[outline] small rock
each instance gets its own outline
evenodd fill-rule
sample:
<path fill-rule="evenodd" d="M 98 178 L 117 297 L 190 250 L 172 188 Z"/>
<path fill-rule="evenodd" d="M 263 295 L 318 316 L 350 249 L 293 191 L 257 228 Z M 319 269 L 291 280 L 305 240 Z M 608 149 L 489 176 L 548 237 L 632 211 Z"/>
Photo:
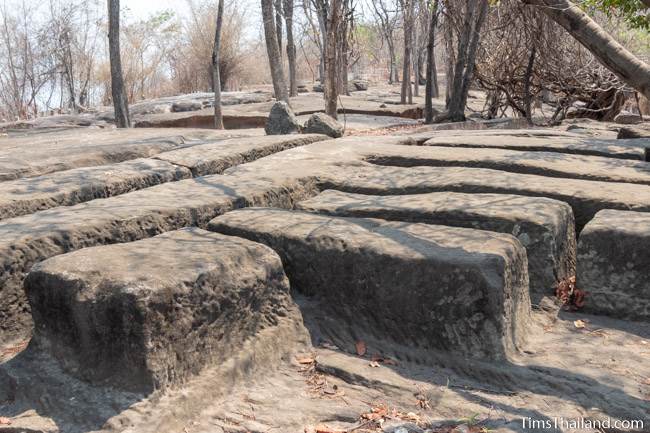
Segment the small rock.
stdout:
<path fill-rule="evenodd" d="M 313 133 L 324 134 L 334 138 L 342 137 L 343 133 L 343 126 L 335 119 L 324 113 L 315 113 L 306 121 L 304 128 L 304 133 Z"/>
<path fill-rule="evenodd" d="M 355 90 L 361 91 L 365 91 L 368 90 L 369 85 L 368 81 L 362 80 L 354 80 L 352 83 L 355 88 Z"/>
<path fill-rule="evenodd" d="M 288 104 L 283 101 L 278 101 L 272 107 L 265 129 L 267 135 L 277 135 L 294 134 L 302 132 L 300 123 Z"/>
<path fill-rule="evenodd" d="M 615 116 L 614 121 L 614 122 L 622 124 L 637 124 L 641 122 L 642 121 L 639 115 L 629 112 L 622 112 Z"/>
<path fill-rule="evenodd" d="M 650 129 L 637 128 L 629 127 L 621 127 L 618 133 L 617 139 L 622 139 L 643 138 L 650 138 Z"/>
<path fill-rule="evenodd" d="M 172 112 L 182 112 L 197 111 L 202 109 L 203 107 L 202 103 L 197 101 L 180 101 L 172 104 L 171 109 Z"/>

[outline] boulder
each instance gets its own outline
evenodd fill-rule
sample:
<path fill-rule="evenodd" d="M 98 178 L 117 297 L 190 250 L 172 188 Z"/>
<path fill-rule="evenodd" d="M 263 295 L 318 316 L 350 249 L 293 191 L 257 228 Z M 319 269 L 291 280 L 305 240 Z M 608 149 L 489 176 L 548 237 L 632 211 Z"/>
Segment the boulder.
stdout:
<path fill-rule="evenodd" d="M 321 83 L 317 83 L 313 85 L 312 90 L 315 92 L 320 92 L 320 93 L 324 92 L 324 88 L 322 84 Z"/>
<path fill-rule="evenodd" d="M 351 83 L 357 91 L 367 91 L 368 89 L 369 85 L 368 81 L 364 80 L 355 80 Z"/>
<path fill-rule="evenodd" d="M 171 112 L 181 112 L 196 111 L 200 110 L 204 108 L 202 103 L 198 101 L 188 100 L 181 101 L 175 102 L 171 105 Z"/>
<path fill-rule="evenodd" d="M 650 213 L 629 211 L 603 210 L 596 214 L 595 218 L 585 226 L 578 243 L 578 258 L 577 285 L 588 292 L 584 309 L 587 312 L 631 320 L 650 321 L 650 247 Z"/>
<path fill-rule="evenodd" d="M 531 297 L 536 304 L 544 296 L 553 296 L 558 282 L 575 275 L 576 249 L 575 224 L 571 207 L 564 202 L 538 197 L 531 197 L 503 194 L 469 194 L 445 192 L 399 196 L 376 196 L 346 193 L 329 190 L 296 205 L 298 209 L 338 216 L 374 218 L 480 229 L 510 234 L 518 238 L 527 251 Z"/>
<path fill-rule="evenodd" d="M 194 228 L 189 228 L 130 243 L 89 248 L 52 258 L 33 267 L 25 282 L 25 288 L 30 301 L 35 325 L 34 342 L 57 358 L 67 370 L 86 380 L 145 393 L 183 382 L 207 364 L 222 361 L 232 356 L 260 330 L 277 324 L 291 308 L 288 283 L 279 257 L 268 247 L 243 239 L 226 236 Z"/>
<path fill-rule="evenodd" d="M 408 345 L 470 357 L 505 358 L 524 342 L 530 315 L 526 253 L 518 240 L 510 235 L 471 229 L 354 218 L 342 218 L 274 209 L 252 208 L 228 213 L 210 221 L 209 230 L 242 237 L 268 245 L 280 255 L 293 289 L 322 301 L 322 308 L 334 315 L 339 323 Z"/>
<path fill-rule="evenodd" d="M 637 124 L 642 122 L 642 121 L 641 117 L 637 114 L 629 112 L 622 112 L 617 115 L 613 119 L 615 123 L 626 124 Z"/>
<path fill-rule="evenodd" d="M 650 129 L 646 128 L 632 127 L 623 127 L 619 129 L 619 131 L 616 139 L 646 138 L 650 138 Z"/>
<path fill-rule="evenodd" d="M 280 135 L 301 133 L 301 125 L 291 108 L 285 101 L 278 101 L 272 106 L 265 129 L 267 135 Z"/>
<path fill-rule="evenodd" d="M 338 138 L 342 136 L 344 131 L 343 127 L 337 120 L 326 114 L 321 112 L 312 114 L 305 124 L 303 131 L 304 133 L 323 134 L 334 138 Z"/>

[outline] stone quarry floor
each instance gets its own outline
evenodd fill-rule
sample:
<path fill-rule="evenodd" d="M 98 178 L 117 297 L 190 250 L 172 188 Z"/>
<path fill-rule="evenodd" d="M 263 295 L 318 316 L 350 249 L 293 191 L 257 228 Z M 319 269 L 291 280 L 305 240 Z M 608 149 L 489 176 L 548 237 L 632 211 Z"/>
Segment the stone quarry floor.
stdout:
<path fill-rule="evenodd" d="M 552 431 L 588 433 L 650 431 L 650 323 L 587 314 L 560 308 L 550 297 L 534 301 L 524 345 L 498 361 L 469 356 L 459 357 L 393 339 L 360 325 L 362 317 L 332 315 L 323 300 L 301 294 L 306 288 L 291 288 L 296 309 L 274 327 L 264 329 L 225 361 L 209 366 L 182 385 L 148 395 L 84 381 L 69 373 L 68 367 L 30 340 L 31 321 L 21 283 L 34 263 L 85 248 L 144 239 L 187 226 L 211 227 L 217 217 L 242 207 L 306 208 L 299 203 L 325 190 L 392 197 L 434 193 L 509 194 L 549 198 L 569 203 L 579 232 L 603 209 L 650 211 L 650 169 L 646 160 L 649 139 L 616 140 L 615 126 L 586 122 L 545 129 L 502 129 L 498 126 L 475 131 L 441 131 L 429 126 L 395 125 L 388 109 L 379 132 L 369 114 L 350 118 L 364 137 L 349 136 L 335 141 L 322 136 L 262 137 L 259 128 L 220 132 L 203 129 L 136 129 L 130 132 L 78 129 L 0 138 L 0 260 L 0 432 L 176 432 L 183 433 L 260 432 L 409 432 L 464 433 Z M 598 429 L 569 423 L 608 418 L 613 421 L 642 420 L 645 426 Z M 246 95 L 248 105 L 267 104 L 264 95 Z M 132 170 L 135 159 L 146 165 L 148 171 Z M 403 324 L 391 318 L 395 330 Z"/>
<path fill-rule="evenodd" d="M 313 346 L 291 341 L 282 341 L 289 353 L 278 363 L 260 359 L 254 373 L 243 376 L 236 366 L 228 365 L 206 370 L 181 389 L 173 391 L 162 397 L 147 398 L 88 385 L 63 373 L 57 363 L 43 354 L 24 352 L 24 344 L 11 343 L 3 348 L 3 370 L 15 378 L 18 385 L 18 402 L 0 410 L 0 416 L 10 417 L 34 410 L 45 420 L 33 415 L 25 425 L 43 426 L 43 431 L 81 432 L 98 431 L 159 432 L 226 432 L 381 431 L 380 424 L 387 432 L 401 425 L 418 432 L 414 425 L 429 426 L 430 431 L 449 432 L 454 427 L 466 425 L 476 431 L 514 432 L 539 431 L 595 432 L 591 429 L 537 429 L 526 427 L 527 420 L 577 419 L 601 416 L 623 419 L 647 419 L 650 396 L 650 325 L 572 313 L 552 314 L 537 311 L 528 349 L 515 361 L 503 364 L 473 363 L 459 365 L 383 341 L 368 342 L 364 357 L 356 354 L 355 339 L 343 337 L 347 344 L 337 347 L 329 339 L 316 337 Z M 304 299 L 301 310 L 313 336 L 322 335 L 318 329 L 321 318 Z"/>

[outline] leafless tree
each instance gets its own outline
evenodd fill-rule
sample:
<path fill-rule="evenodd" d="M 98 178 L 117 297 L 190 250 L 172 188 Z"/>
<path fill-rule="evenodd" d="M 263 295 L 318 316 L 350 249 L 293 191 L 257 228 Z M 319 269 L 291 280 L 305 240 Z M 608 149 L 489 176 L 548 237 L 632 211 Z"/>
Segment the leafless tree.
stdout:
<path fill-rule="evenodd" d="M 404 47 L 402 81 L 400 100 L 402 104 L 408 103 L 413 104 L 413 91 L 411 83 L 411 77 L 412 59 L 411 59 L 413 44 L 412 40 L 414 23 L 414 8 L 415 0 L 400 0 L 401 2 L 404 13 Z"/>
<path fill-rule="evenodd" d="M 219 67 L 219 59 L 221 40 L 221 33 L 223 20 L 224 6 L 224 0 L 219 0 L 217 14 L 213 49 L 211 61 L 212 61 L 213 85 L 215 98 L 214 99 L 214 127 L 217 129 L 224 129 L 221 101 L 221 83 Z"/>
<path fill-rule="evenodd" d="M 296 96 L 297 94 L 296 48 L 294 40 L 293 24 L 294 6 L 294 0 L 283 0 L 283 9 L 285 21 L 287 37 L 287 42 L 286 47 L 289 71 L 289 96 Z"/>
<path fill-rule="evenodd" d="M 436 98 L 439 96 L 439 92 L 437 80 L 437 74 L 435 62 L 435 53 L 434 49 L 435 45 L 435 35 L 437 27 L 439 12 L 439 6 L 440 0 L 433 0 L 429 9 L 430 21 L 428 30 L 427 53 L 426 85 L 425 90 L 425 123 L 433 123 L 434 114 L 432 102 L 432 98 Z"/>
<path fill-rule="evenodd" d="M 326 78 L 324 87 L 325 109 L 326 113 L 332 117 L 337 118 L 337 102 L 339 94 L 339 57 L 337 40 L 338 30 L 342 20 L 343 4 L 343 0 L 331 0 L 328 11 L 326 31 L 325 59 L 324 63 L 325 67 L 325 76 Z"/>
<path fill-rule="evenodd" d="M 584 46 L 606 67 L 614 73 L 627 84 L 646 97 L 650 99 L 650 66 L 639 59 L 619 43 L 581 9 L 569 0 L 521 0 L 525 3 L 536 6 L 554 21 L 564 28 L 579 42 Z"/>
<path fill-rule="evenodd" d="M 395 32 L 399 19 L 399 4 L 397 0 L 393 0 L 391 4 L 390 0 L 370 0 L 370 4 L 374 15 L 378 21 L 381 32 L 389 50 L 389 83 L 392 84 L 399 81 L 395 45 Z"/>
<path fill-rule="evenodd" d="M 287 89 L 282 62 L 281 54 L 277 38 L 274 17 L 274 7 L 273 0 L 261 0 L 263 25 L 264 30 L 268 57 L 276 99 L 289 103 L 289 95 Z"/>
<path fill-rule="evenodd" d="M 120 4 L 119 0 L 108 0 L 109 30 L 108 39 L 109 37 L 109 48 L 111 75 L 111 84 L 116 126 L 120 128 L 128 128 L 131 126 L 128 107 L 128 101 L 124 84 L 121 61 L 120 48 Z"/>
<path fill-rule="evenodd" d="M 448 84 L 447 105 L 447 111 L 437 120 L 465 121 L 465 112 L 469 90 L 473 77 L 477 51 L 481 34 L 481 29 L 486 17 L 488 9 L 488 0 L 469 0 L 465 1 L 447 1 L 448 32 L 452 30 L 455 17 L 460 24 L 457 38 L 457 47 L 450 43 L 451 37 L 447 35 L 448 45 L 448 52 L 454 51 L 454 55 L 448 55 L 448 71 L 447 80 Z"/>

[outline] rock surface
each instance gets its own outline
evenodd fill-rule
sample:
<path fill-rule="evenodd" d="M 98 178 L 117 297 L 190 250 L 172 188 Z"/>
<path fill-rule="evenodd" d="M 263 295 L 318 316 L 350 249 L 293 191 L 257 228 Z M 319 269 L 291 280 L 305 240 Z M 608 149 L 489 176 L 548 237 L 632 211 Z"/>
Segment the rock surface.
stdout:
<path fill-rule="evenodd" d="M 298 204 L 297 209 L 337 216 L 374 218 L 480 229 L 510 234 L 518 238 L 527 251 L 531 296 L 534 303 L 538 303 L 542 296 L 553 296 L 558 282 L 575 275 L 576 251 L 575 225 L 571 208 L 566 203 L 539 197 L 528 197 L 504 194 L 467 194 L 446 192 L 400 196 L 373 196 L 345 193 L 330 190 Z"/>
<path fill-rule="evenodd" d="M 52 258 L 35 265 L 24 282 L 35 323 L 35 343 L 50 352 L 72 373 L 91 381 L 148 393 L 181 383 L 208 364 L 231 357 L 245 342 L 259 331 L 274 324 L 289 313 L 289 285 L 279 257 L 268 247 L 245 240 L 192 228 L 166 233 L 152 238 L 130 243 L 90 248 Z"/>
<path fill-rule="evenodd" d="M 403 149 L 383 149 L 375 155 L 371 154 L 365 159 L 376 164 L 407 167 L 422 166 L 457 166 L 486 168 L 518 173 L 542 175 L 542 176 L 644 184 L 650 186 L 650 163 L 644 162 L 585 155 L 574 155 L 550 152 L 527 152 L 504 149 L 474 148 L 457 148 L 430 146 L 420 146 Z"/>
<path fill-rule="evenodd" d="M 34 410 L 29 410 L 10 419 L 10 424 L 6 425 L 0 423 L 0 433 L 59 433 L 60 431 L 56 424 L 52 419 L 41 416 Z"/>
<path fill-rule="evenodd" d="M 487 193 L 510 194 L 550 198 L 568 203 L 572 207 L 578 234 L 598 211 L 609 208 L 622 210 L 627 209 L 650 212 L 650 187 L 643 185 L 558 178 L 478 168 L 456 167 L 376 167 L 357 167 L 352 175 L 346 177 L 332 176 L 331 180 L 325 183 L 326 187 L 349 192 L 376 195 L 397 195 L 447 191 L 467 193 Z"/>
<path fill-rule="evenodd" d="M 291 107 L 285 101 L 278 101 L 272 106 L 265 129 L 267 135 L 280 135 L 300 133 L 302 128 Z"/>
<path fill-rule="evenodd" d="M 0 219 L 10 218 L 60 206 L 69 206 L 99 198 L 117 195 L 167 182 L 190 178 L 192 174 L 190 170 L 167 162 L 154 159 L 136 159 L 115 164 L 92 167 L 87 167 L 57 172 L 42 176 L 13 180 L 0 183 Z"/>
<path fill-rule="evenodd" d="M 240 138 L 199 145 L 184 149 L 157 154 L 156 158 L 190 169 L 194 176 L 201 176 L 221 173 L 227 168 L 254 160 L 274 153 L 323 140 L 328 138 L 324 135 L 312 134 L 307 135 L 271 136 Z"/>
<path fill-rule="evenodd" d="M 313 113 L 304 125 L 304 133 L 323 134 L 333 138 L 337 138 L 342 136 L 344 131 L 342 125 L 335 119 L 324 113 Z"/>
<path fill-rule="evenodd" d="M 551 135 L 551 132 L 542 131 L 533 135 L 524 131 L 520 133 L 512 132 L 508 134 L 500 134 L 496 131 L 486 131 L 479 134 L 447 135 L 438 135 L 427 140 L 424 144 L 430 146 L 466 147 L 471 148 L 497 148 L 527 151 L 537 151 L 602 156 L 613 158 L 641 160 L 646 160 L 646 150 L 650 145 L 646 140 L 633 140 L 624 142 L 614 139 L 602 139 L 565 134 Z"/>
<path fill-rule="evenodd" d="M 650 213 L 609 210 L 604 210 L 597 213 L 593 220 L 587 224 L 581 234 L 578 246 L 578 268 L 577 283 L 580 288 L 588 292 L 585 311 L 631 320 L 650 321 L 650 247 Z"/>
<path fill-rule="evenodd" d="M 190 146 L 204 141 L 246 136 L 260 135 L 260 131 L 244 130 L 238 131 L 183 129 L 127 129 L 103 130 L 82 129 L 78 130 L 26 136 L 0 138 L 0 181 L 37 176 L 76 168 L 103 165 L 139 158 L 152 156 L 162 152 Z"/>
<path fill-rule="evenodd" d="M 278 184 L 246 177 L 214 175 L 163 184 L 142 190 L 104 199 L 99 199 L 69 207 L 54 208 L 32 214 L 0 221 L 0 337 L 28 329 L 30 324 L 29 307 L 22 288 L 23 279 L 35 263 L 60 254 L 91 246 L 137 240 L 189 226 L 205 226 L 211 218 L 234 208 L 253 205 L 291 207 L 295 200 L 305 199 L 305 186 L 294 183 Z"/>
<path fill-rule="evenodd" d="M 254 175 L 267 180 L 316 179 L 321 189 L 334 189 L 347 192 L 375 195 L 398 195 L 437 192 L 486 193 L 509 194 L 549 198 L 566 202 L 572 207 L 578 232 L 599 210 L 612 209 L 650 211 L 650 188 L 646 185 L 596 181 L 515 173 L 500 170 L 466 167 L 399 167 L 370 164 L 363 162 L 371 157 L 383 156 L 387 158 L 411 154 L 413 146 L 401 146 L 409 143 L 410 137 L 350 137 L 327 141 L 290 150 L 230 169 L 225 173 Z M 616 159 L 614 168 L 620 163 L 631 162 Z M 418 154 L 423 150 L 415 149 Z"/>
<path fill-rule="evenodd" d="M 342 218 L 271 209 L 247 209 L 228 213 L 209 222 L 209 230 L 244 237 L 270 246 L 280 255 L 294 290 L 324 299 L 336 313 L 375 334 L 407 344 L 473 357 L 506 358 L 524 343 L 530 315 L 526 253 L 520 243 L 513 236 L 470 229 L 353 218 Z"/>

